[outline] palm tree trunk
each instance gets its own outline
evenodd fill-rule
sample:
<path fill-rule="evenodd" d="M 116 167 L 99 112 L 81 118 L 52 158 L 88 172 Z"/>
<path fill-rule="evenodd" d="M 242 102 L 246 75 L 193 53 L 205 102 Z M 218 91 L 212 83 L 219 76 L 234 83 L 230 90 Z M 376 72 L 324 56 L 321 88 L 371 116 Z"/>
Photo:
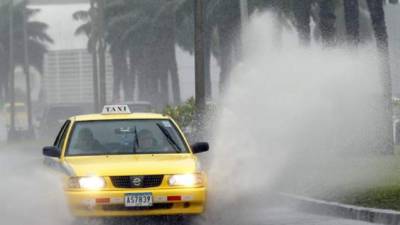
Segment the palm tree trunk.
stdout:
<path fill-rule="evenodd" d="M 159 68 L 164 68 L 160 64 L 161 62 L 159 58 L 159 45 L 154 42 L 146 48 L 146 52 L 149 62 L 146 66 L 146 70 L 145 77 L 148 97 L 150 102 L 155 106 L 156 110 L 161 110 L 165 97 L 165 95 L 161 96 L 160 90 L 161 88 L 161 74 L 164 72 Z M 153 66 L 147 66 L 151 64 Z M 166 95 L 169 93 L 165 93 Z"/>
<path fill-rule="evenodd" d="M 133 94 L 131 82 L 130 77 L 128 74 L 127 53 L 122 47 L 118 46 L 113 46 L 113 49 L 110 51 L 111 53 L 113 68 L 113 81 L 114 79 L 113 86 L 113 101 L 120 102 L 122 99 L 120 95 L 121 93 L 121 86 L 124 94 L 124 100 L 127 101 L 132 101 Z"/>
<path fill-rule="evenodd" d="M 105 45 L 104 41 L 100 41 L 99 46 L 99 93 L 100 105 L 102 106 L 106 105 L 106 67 L 106 62 L 105 49 Z"/>
<path fill-rule="evenodd" d="M 15 121 L 15 72 L 14 51 L 14 15 L 13 0 L 11 0 L 10 5 L 9 14 L 10 12 L 9 21 L 9 83 L 9 94 L 10 100 L 9 98 L 10 106 L 10 127 L 8 133 L 8 140 L 10 141 L 14 141 L 17 137 L 16 138 Z"/>
<path fill-rule="evenodd" d="M 7 62 L 8 60 L 5 55 L 6 53 L 7 52 L 3 51 L 0 56 L 0 100 L 1 102 L 5 102 L 7 98 L 8 76 L 8 69 Z"/>
<path fill-rule="evenodd" d="M 159 101 L 160 99 L 160 107 L 158 108 L 163 109 L 167 104 L 168 106 L 170 98 L 169 79 L 169 75 L 167 70 L 165 70 L 163 69 L 167 67 L 162 66 L 162 67 L 160 66 L 158 73 L 159 78 L 160 82 L 160 91 L 159 89 L 160 96 Z"/>
<path fill-rule="evenodd" d="M 234 61 L 240 57 L 240 51 L 238 47 L 239 45 L 236 38 L 236 34 L 239 30 L 240 26 L 240 4 L 238 0 L 234 0 L 236 1 L 232 1 L 231 6 L 232 13 L 223 13 L 224 15 L 221 20 L 218 21 L 218 32 L 220 44 L 220 61 L 221 65 L 220 80 L 219 89 L 220 87 L 220 93 L 224 93 L 225 87 L 229 81 L 229 77 Z"/>
<path fill-rule="evenodd" d="M 374 31 L 378 49 L 381 57 L 382 67 L 382 84 L 384 92 L 384 97 L 383 101 L 384 105 L 384 115 L 383 128 L 384 130 L 382 139 L 383 139 L 385 144 L 383 148 L 384 153 L 393 153 L 392 116 L 393 115 L 391 99 L 392 99 L 392 88 L 391 79 L 389 50 L 388 41 L 388 37 L 383 6 L 383 0 L 367 0 L 368 9 L 369 11 Z"/>
<path fill-rule="evenodd" d="M 100 94 L 99 96 L 100 100 L 100 104 L 101 106 L 106 105 L 106 95 L 107 97 L 106 88 L 106 46 L 104 38 L 104 0 L 98 0 L 99 14 L 98 20 L 99 28 L 99 44 L 98 48 L 99 54 L 99 86 Z"/>
<path fill-rule="evenodd" d="M 232 64 L 233 64 L 233 53 L 232 44 L 233 38 L 232 40 L 231 36 L 233 33 L 233 28 L 231 28 L 227 25 L 220 24 L 218 27 L 218 31 L 220 44 L 220 76 L 219 85 L 220 93 L 224 93 L 225 87 L 228 81 L 228 77 L 230 73 Z"/>
<path fill-rule="evenodd" d="M 310 44 L 311 40 L 310 15 L 311 17 L 311 1 L 309 0 L 305 0 L 301 1 L 295 0 L 293 4 L 293 10 L 296 21 L 296 26 L 301 44 L 308 46 Z"/>
<path fill-rule="evenodd" d="M 91 53 L 92 57 L 92 76 L 93 88 L 94 112 L 98 112 L 100 110 L 99 101 L 99 88 L 98 69 L 98 61 L 97 50 L 95 49 L 93 49 Z"/>
<path fill-rule="evenodd" d="M 32 138 L 33 137 L 33 133 L 32 110 L 31 94 L 30 75 L 30 66 L 28 52 L 28 43 L 27 28 L 26 19 L 27 21 L 26 14 L 26 9 L 24 9 L 23 16 L 23 26 L 24 56 L 24 71 L 26 78 L 26 98 L 28 129 L 29 134 Z"/>
<path fill-rule="evenodd" d="M 383 8 L 383 0 L 367 0 L 367 3 L 370 14 L 371 19 L 373 28 L 375 33 L 375 37 L 377 42 L 378 48 L 381 51 L 388 53 L 388 37 L 385 19 L 385 16 Z"/>
<path fill-rule="evenodd" d="M 273 45 L 276 46 L 277 49 L 281 49 L 282 45 L 283 29 L 283 25 L 282 21 L 284 21 L 283 12 L 284 2 L 281 0 L 274 0 L 270 3 L 272 4 L 272 8 L 274 12 L 274 21 L 273 19 L 274 32 Z"/>
<path fill-rule="evenodd" d="M 113 49 L 111 52 L 111 56 L 113 68 L 113 92 L 112 98 L 113 102 L 120 102 L 121 100 L 120 92 L 121 90 L 121 83 L 122 79 L 121 68 L 120 61 L 121 63 L 121 58 L 119 54 L 118 55 L 118 50 Z"/>
<path fill-rule="evenodd" d="M 175 46 L 173 46 L 174 50 L 171 52 L 170 65 L 170 71 L 172 88 L 173 98 L 173 103 L 176 105 L 180 104 L 181 102 L 180 80 L 179 77 L 177 63 L 176 57 Z"/>
<path fill-rule="evenodd" d="M 181 99 L 180 82 L 177 63 L 176 56 L 176 50 L 175 46 L 176 40 L 176 13 L 173 11 L 169 11 L 167 17 L 169 18 L 165 21 L 167 21 L 168 33 L 169 34 L 164 36 L 167 37 L 167 51 L 165 52 L 167 57 L 168 58 L 164 59 L 168 61 L 167 66 L 170 73 L 173 103 L 174 104 L 176 105 L 181 103 Z M 167 79 L 168 84 L 169 83 L 169 79 Z"/>
<path fill-rule="evenodd" d="M 120 72 L 122 76 L 122 84 L 124 96 L 124 100 L 127 101 L 132 101 L 133 96 L 132 83 L 130 74 L 128 72 L 127 56 L 126 52 L 122 52 L 120 64 L 121 64 Z"/>
<path fill-rule="evenodd" d="M 194 5 L 195 21 L 195 35 L 194 39 L 195 45 L 195 102 L 197 110 L 197 121 L 200 122 L 202 117 L 200 116 L 203 112 L 205 108 L 206 99 L 205 94 L 205 90 L 204 67 L 204 30 L 205 8 L 204 0 L 197 0 Z"/>
<path fill-rule="evenodd" d="M 137 54 L 135 54 L 135 58 L 137 67 L 137 78 L 138 86 L 137 84 L 138 90 L 138 100 L 141 101 L 149 101 L 149 88 L 147 80 L 149 79 L 147 75 L 148 73 L 149 67 L 146 65 L 150 65 L 151 63 L 146 53 L 146 48 L 149 46 L 145 45 L 142 49 L 136 49 Z"/>
<path fill-rule="evenodd" d="M 336 27 L 335 26 L 336 21 L 335 8 L 333 0 L 320 0 L 319 3 L 319 18 L 320 18 L 319 22 L 319 26 L 321 33 L 322 41 L 324 45 L 328 46 L 332 46 L 335 42 Z"/>
<path fill-rule="evenodd" d="M 358 45 L 360 41 L 360 37 L 359 28 L 360 27 L 359 20 L 359 4 L 358 0 L 343 0 L 345 19 L 345 23 L 347 35 L 347 40 L 350 45 Z"/>
<path fill-rule="evenodd" d="M 100 111 L 99 100 L 99 90 L 98 61 L 97 46 L 96 48 L 97 42 L 93 41 L 89 46 L 89 50 L 92 56 L 92 76 L 93 96 L 94 112 L 96 112 Z M 96 0 L 90 0 L 90 9 L 91 29 L 91 33 L 89 39 L 94 39 L 98 38 L 96 36 L 95 38 L 93 33 L 96 28 L 96 24 L 95 20 L 96 20 L 94 13 L 94 1 Z"/>
<path fill-rule="evenodd" d="M 127 99 L 133 101 L 135 98 L 135 94 L 137 78 L 137 74 L 138 70 L 137 65 L 137 61 L 136 61 L 138 57 L 137 54 L 138 54 L 136 50 L 130 49 L 129 52 L 129 81 L 131 88 L 131 90 L 130 99 Z"/>
<path fill-rule="evenodd" d="M 3 85 L 4 89 L 4 98 L 5 102 L 9 102 L 10 100 L 10 92 L 9 88 L 10 78 L 9 74 L 10 68 L 9 69 L 10 64 L 8 56 L 6 59 L 6 55 L 4 55 L 5 59 L 6 60 L 2 61 L 4 68 L 2 71 L 3 73 L 4 81 L 5 82 L 0 85 Z M 5 54 L 9 54 L 7 50 Z"/>
<path fill-rule="evenodd" d="M 205 68 L 205 91 L 206 99 L 211 99 L 212 97 L 212 91 L 211 72 L 211 66 L 210 68 L 211 60 L 211 51 L 212 31 L 212 27 L 208 24 L 208 20 L 205 25 L 204 42 L 205 40 L 204 47 L 204 54 L 205 60 L 204 58 Z"/>

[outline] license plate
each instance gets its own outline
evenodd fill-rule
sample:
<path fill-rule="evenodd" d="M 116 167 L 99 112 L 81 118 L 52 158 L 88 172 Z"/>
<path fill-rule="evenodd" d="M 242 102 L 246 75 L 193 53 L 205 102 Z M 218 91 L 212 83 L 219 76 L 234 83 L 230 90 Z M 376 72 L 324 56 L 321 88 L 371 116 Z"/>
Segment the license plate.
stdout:
<path fill-rule="evenodd" d="M 153 201 L 152 194 L 150 193 L 130 193 L 125 195 L 125 206 L 128 207 L 148 207 L 153 205 Z"/>

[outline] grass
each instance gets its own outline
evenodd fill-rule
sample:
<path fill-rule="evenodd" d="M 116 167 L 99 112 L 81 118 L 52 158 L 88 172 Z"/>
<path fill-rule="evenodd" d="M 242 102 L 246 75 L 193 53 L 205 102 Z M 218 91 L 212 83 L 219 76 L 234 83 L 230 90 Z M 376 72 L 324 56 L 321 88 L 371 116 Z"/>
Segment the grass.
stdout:
<path fill-rule="evenodd" d="M 281 183 L 282 187 L 286 187 L 285 191 L 290 193 L 302 195 L 324 200 L 331 201 L 360 206 L 385 209 L 400 210 L 400 146 L 396 146 L 395 155 L 379 155 L 353 156 L 325 161 L 321 160 L 307 161 L 303 164 L 296 163 L 296 170 L 290 169 L 290 174 L 285 174 L 288 179 Z"/>
<path fill-rule="evenodd" d="M 397 186 L 392 186 L 372 187 L 365 191 L 355 192 L 336 199 L 336 201 L 348 204 L 374 208 L 389 209 L 396 210 L 400 211 L 400 185 L 395 185 Z"/>
<path fill-rule="evenodd" d="M 396 145 L 395 148 L 395 156 L 387 156 L 387 158 L 378 160 L 374 163 L 384 163 L 392 169 L 390 170 L 386 170 L 387 173 L 381 175 L 383 179 L 380 183 L 372 184 L 360 190 L 353 191 L 346 194 L 342 196 L 337 196 L 336 200 L 343 203 L 362 206 L 367 207 L 396 210 L 400 211 L 400 146 Z"/>

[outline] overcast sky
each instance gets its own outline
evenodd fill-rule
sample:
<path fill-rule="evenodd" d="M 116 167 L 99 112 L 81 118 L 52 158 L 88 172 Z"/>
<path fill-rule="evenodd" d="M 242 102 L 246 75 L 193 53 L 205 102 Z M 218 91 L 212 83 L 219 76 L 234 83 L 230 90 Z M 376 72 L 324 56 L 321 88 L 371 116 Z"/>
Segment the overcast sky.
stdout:
<path fill-rule="evenodd" d="M 35 5 L 31 8 L 38 8 L 42 10 L 34 19 L 47 23 L 49 26 L 48 34 L 54 39 L 55 43 L 48 48 L 52 50 L 67 49 L 79 49 L 86 48 L 86 44 L 87 38 L 84 36 L 75 36 L 74 33 L 75 29 L 83 22 L 75 21 L 73 20 L 72 15 L 75 12 L 79 10 L 87 10 L 90 6 L 87 4 L 70 4 L 66 5 Z"/>

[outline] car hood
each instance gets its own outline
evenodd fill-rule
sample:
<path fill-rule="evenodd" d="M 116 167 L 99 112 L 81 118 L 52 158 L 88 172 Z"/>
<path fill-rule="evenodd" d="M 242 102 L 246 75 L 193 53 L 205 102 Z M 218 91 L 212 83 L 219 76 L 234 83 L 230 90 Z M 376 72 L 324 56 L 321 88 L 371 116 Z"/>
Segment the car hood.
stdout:
<path fill-rule="evenodd" d="M 77 156 L 64 158 L 66 163 L 75 176 L 116 176 L 139 175 L 170 174 L 191 173 L 196 171 L 197 165 L 197 158 L 191 154 L 167 154 L 163 155 L 159 154 L 157 155 L 128 155 L 106 156 Z"/>

